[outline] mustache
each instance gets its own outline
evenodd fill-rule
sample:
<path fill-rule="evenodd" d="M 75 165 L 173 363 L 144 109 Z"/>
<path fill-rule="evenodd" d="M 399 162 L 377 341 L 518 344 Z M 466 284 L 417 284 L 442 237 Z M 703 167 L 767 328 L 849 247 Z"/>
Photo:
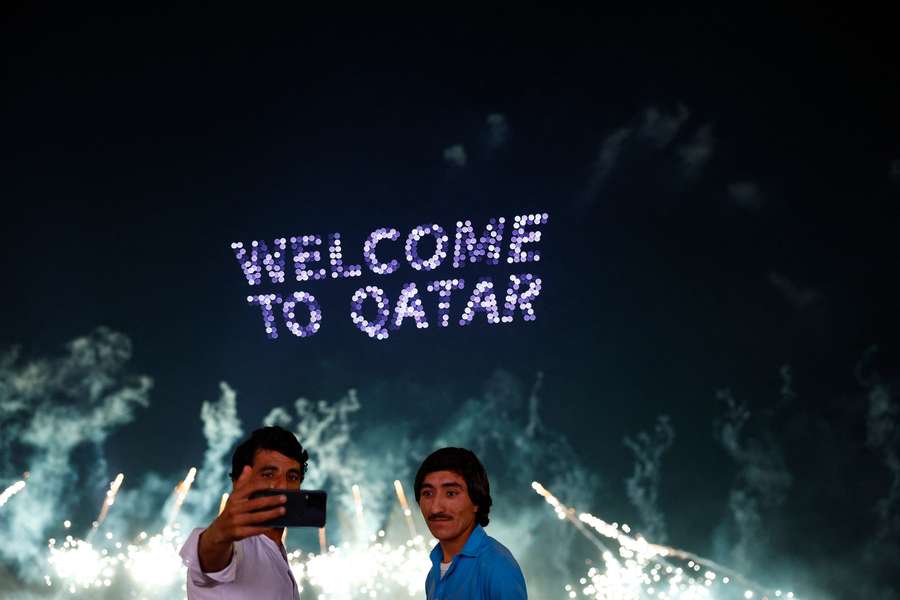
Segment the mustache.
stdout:
<path fill-rule="evenodd" d="M 439 520 L 448 520 L 453 519 L 451 515 L 444 513 L 436 513 L 429 515 L 428 521 Z"/>

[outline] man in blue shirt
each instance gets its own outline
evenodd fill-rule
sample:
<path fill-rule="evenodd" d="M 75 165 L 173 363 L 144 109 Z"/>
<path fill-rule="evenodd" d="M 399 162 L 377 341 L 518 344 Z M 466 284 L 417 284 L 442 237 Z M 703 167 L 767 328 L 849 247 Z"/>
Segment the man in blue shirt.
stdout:
<path fill-rule="evenodd" d="M 488 477 L 484 468 L 473 452 L 461 448 L 442 448 L 428 456 L 417 472 L 414 486 L 415 496 L 431 533 L 439 542 L 431 553 L 432 568 L 426 579 L 426 600 L 527 600 L 526 585 L 520 568 L 508 549 L 486 533 L 483 528 L 488 525 L 491 500 Z"/>

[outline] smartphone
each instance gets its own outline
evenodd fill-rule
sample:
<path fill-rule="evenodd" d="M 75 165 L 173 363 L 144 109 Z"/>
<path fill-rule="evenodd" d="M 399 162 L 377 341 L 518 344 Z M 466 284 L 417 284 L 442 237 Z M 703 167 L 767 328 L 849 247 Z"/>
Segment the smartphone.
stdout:
<path fill-rule="evenodd" d="M 313 527 L 320 528 L 325 526 L 326 516 L 327 492 L 319 490 L 266 489 L 257 491 L 250 495 L 250 499 L 268 496 L 286 495 L 287 500 L 284 506 L 287 510 L 284 515 L 260 524 L 269 527 Z M 262 510 L 271 510 L 270 507 Z"/>

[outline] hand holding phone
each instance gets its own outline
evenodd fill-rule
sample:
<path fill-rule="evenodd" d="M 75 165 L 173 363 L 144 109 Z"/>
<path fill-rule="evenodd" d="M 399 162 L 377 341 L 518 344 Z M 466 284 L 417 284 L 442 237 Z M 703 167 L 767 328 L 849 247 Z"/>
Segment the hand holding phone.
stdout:
<path fill-rule="evenodd" d="M 283 496 L 287 499 L 283 506 L 286 510 L 283 515 L 275 517 L 259 524 L 266 527 L 313 527 L 320 528 L 325 526 L 326 516 L 327 492 L 319 490 L 262 489 L 254 492 L 249 496 L 249 500 L 274 496 Z"/>
<path fill-rule="evenodd" d="M 253 493 L 265 488 L 260 487 L 267 484 L 253 481 L 251 466 L 245 466 L 235 484 L 234 489 L 221 513 L 199 537 L 198 552 L 201 569 L 205 572 L 219 571 L 229 564 L 233 553 L 233 543 L 249 537 L 269 532 L 272 528 L 266 522 L 286 513 L 285 503 L 288 498 L 283 494 L 270 495 L 253 499 L 249 498 Z"/>

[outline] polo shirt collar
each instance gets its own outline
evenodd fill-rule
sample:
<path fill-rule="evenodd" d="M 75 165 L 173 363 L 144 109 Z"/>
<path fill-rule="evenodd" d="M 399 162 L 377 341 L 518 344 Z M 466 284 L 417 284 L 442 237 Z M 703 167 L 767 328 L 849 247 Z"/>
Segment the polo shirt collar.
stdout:
<path fill-rule="evenodd" d="M 459 553 L 459 555 L 471 557 L 477 557 L 480 553 L 484 544 L 487 535 L 482 526 L 476 524 L 465 545 Z M 439 542 L 431 553 L 432 562 L 436 564 L 442 561 L 443 553 Z"/>
<path fill-rule="evenodd" d="M 479 555 L 486 537 L 487 537 L 484 529 L 479 525 L 477 523 L 460 553 L 461 555 L 475 557 Z"/>

